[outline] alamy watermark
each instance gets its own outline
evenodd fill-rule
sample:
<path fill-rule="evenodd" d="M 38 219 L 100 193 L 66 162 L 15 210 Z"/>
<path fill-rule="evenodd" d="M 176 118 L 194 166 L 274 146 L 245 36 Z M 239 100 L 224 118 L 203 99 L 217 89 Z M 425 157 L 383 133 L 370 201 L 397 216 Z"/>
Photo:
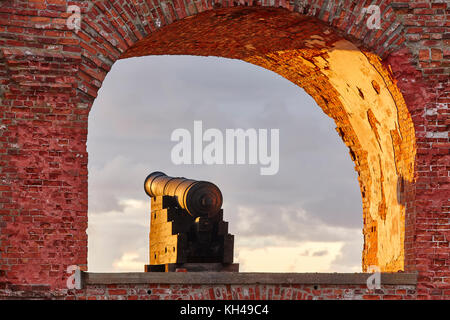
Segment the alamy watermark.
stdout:
<path fill-rule="evenodd" d="M 81 27 L 81 10 L 79 6 L 75 5 L 69 5 L 67 9 L 67 13 L 71 13 L 66 22 L 67 27 L 71 30 L 74 30 L 77 34 Z"/>
<path fill-rule="evenodd" d="M 79 266 L 75 265 L 69 265 L 66 271 L 69 275 L 69 276 L 66 281 L 66 285 L 68 289 L 81 289 L 81 278 L 80 274 L 81 270 Z"/>
<path fill-rule="evenodd" d="M 368 277 L 367 282 L 366 280 L 367 288 L 370 290 L 381 289 L 381 271 L 380 267 L 375 265 L 371 265 L 370 267 L 369 265 L 367 271 L 369 272 L 373 272 L 373 274 L 372 275 Z"/>
<path fill-rule="evenodd" d="M 188 129 L 180 128 L 174 130 L 171 135 L 171 141 L 179 142 L 172 148 L 171 155 L 171 159 L 174 164 L 179 165 L 183 164 L 230 165 L 241 165 L 245 164 L 254 165 L 260 164 L 260 175 L 274 175 L 278 173 L 279 169 L 279 129 L 270 129 L 270 143 L 269 141 L 269 129 L 226 129 L 224 135 L 221 130 L 214 128 L 209 128 L 203 132 L 203 125 L 202 121 L 194 121 L 193 131 L 192 135 Z"/>
<path fill-rule="evenodd" d="M 381 29 L 381 11 L 379 6 L 377 5 L 370 5 L 367 7 L 362 9 L 361 11 L 360 20 L 364 18 L 368 13 L 369 15 L 368 19 L 367 17 L 366 25 L 368 29 Z"/>

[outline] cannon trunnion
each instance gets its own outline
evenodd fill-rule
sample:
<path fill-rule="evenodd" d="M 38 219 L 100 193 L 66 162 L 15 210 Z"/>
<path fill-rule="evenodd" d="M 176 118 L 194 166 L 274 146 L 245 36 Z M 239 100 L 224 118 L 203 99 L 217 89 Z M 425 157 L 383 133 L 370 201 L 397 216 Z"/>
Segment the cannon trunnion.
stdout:
<path fill-rule="evenodd" d="M 159 271 L 166 272 L 179 270 L 188 271 L 238 271 L 238 264 L 233 264 L 233 258 L 234 236 L 228 233 L 228 222 L 223 221 L 222 196 L 219 188 L 212 183 L 176 177 L 170 177 L 161 172 L 154 172 L 147 177 L 144 184 L 145 191 L 151 198 L 150 249 L 150 264 L 145 266 L 145 271 Z"/>

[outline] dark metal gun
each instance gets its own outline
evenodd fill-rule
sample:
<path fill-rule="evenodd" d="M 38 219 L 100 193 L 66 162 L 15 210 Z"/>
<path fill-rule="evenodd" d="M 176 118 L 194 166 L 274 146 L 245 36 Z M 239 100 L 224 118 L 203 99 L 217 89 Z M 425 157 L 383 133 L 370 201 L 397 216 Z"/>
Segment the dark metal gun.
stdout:
<path fill-rule="evenodd" d="M 180 207 L 188 212 L 192 217 L 207 216 L 211 217 L 220 212 L 223 200 L 220 189 L 212 183 L 205 181 L 198 181 L 181 177 L 171 177 L 161 172 L 154 172 L 146 178 L 144 185 L 145 192 L 151 197 L 164 196 L 168 196 L 175 197 Z"/>

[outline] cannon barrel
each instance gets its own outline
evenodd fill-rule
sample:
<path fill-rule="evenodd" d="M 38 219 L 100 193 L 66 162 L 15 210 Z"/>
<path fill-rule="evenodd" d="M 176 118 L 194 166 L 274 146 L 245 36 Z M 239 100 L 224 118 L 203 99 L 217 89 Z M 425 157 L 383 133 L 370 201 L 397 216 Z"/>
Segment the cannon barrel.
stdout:
<path fill-rule="evenodd" d="M 220 211 L 223 200 L 220 189 L 213 183 L 205 181 L 198 181 L 181 177 L 172 177 L 168 176 L 162 172 L 153 172 L 145 179 L 144 186 L 145 191 L 149 197 L 164 196 L 168 196 L 175 197 L 180 207 L 186 210 L 192 217 L 207 216 L 212 217 Z"/>

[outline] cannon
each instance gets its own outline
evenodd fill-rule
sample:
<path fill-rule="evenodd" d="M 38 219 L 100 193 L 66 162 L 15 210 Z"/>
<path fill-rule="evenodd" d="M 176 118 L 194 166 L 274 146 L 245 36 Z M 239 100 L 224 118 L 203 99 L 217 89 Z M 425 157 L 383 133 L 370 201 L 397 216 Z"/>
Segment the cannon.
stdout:
<path fill-rule="evenodd" d="M 181 269 L 188 271 L 238 271 L 239 265 L 233 263 L 234 236 L 228 233 L 228 222 L 224 221 L 222 208 L 223 200 L 221 191 L 215 184 L 205 181 L 199 181 L 182 177 L 170 177 L 162 172 L 156 171 L 147 176 L 144 183 L 144 190 L 151 199 L 151 211 L 149 243 L 150 263 L 144 267 L 146 272 L 169 272 Z"/>
<path fill-rule="evenodd" d="M 151 197 L 164 196 L 168 196 L 176 198 L 178 205 L 193 217 L 206 216 L 212 217 L 220 211 L 223 201 L 220 189 L 212 183 L 205 181 L 199 181 L 176 177 L 170 177 L 161 172 L 154 172 L 147 177 L 144 184 L 145 192 Z"/>

